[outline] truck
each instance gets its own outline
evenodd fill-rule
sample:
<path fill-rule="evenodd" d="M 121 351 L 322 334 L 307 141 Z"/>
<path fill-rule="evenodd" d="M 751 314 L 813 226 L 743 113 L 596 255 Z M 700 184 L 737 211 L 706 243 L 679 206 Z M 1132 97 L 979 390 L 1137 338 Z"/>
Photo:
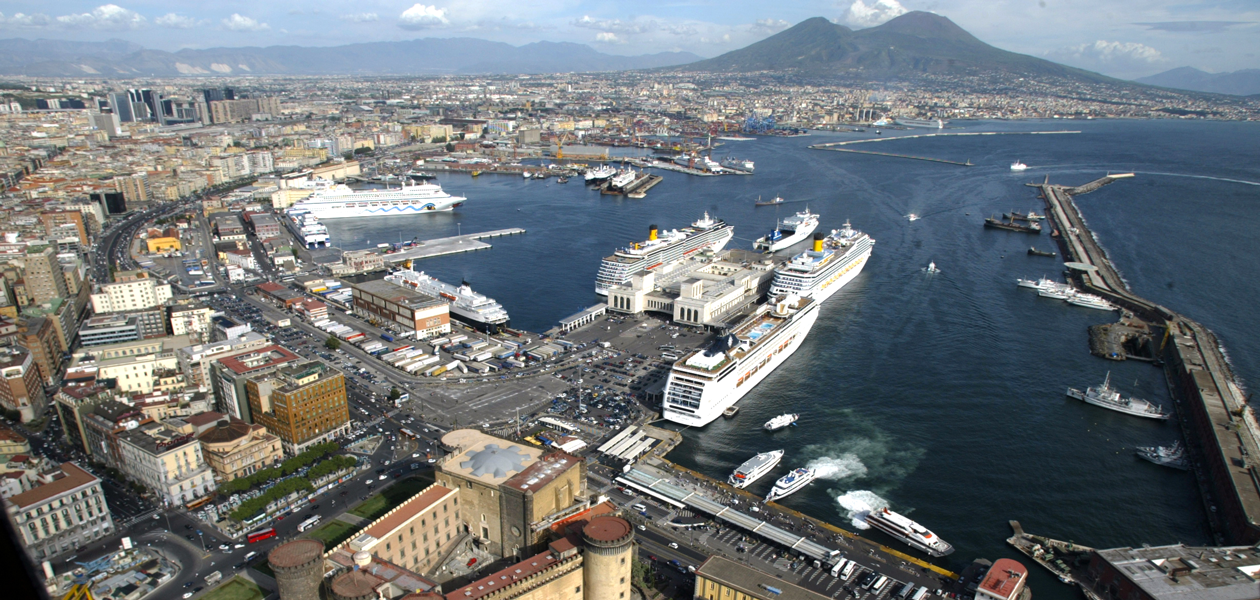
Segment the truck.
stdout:
<path fill-rule="evenodd" d="M 204 578 L 206 584 L 211 586 L 215 585 L 222 580 L 222 573 L 219 571 L 215 571 Z"/>

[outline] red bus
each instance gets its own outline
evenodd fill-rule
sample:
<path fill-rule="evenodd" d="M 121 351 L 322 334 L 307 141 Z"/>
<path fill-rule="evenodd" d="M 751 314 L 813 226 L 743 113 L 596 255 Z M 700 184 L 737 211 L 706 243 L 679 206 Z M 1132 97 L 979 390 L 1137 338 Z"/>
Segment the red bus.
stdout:
<path fill-rule="evenodd" d="M 249 533 L 247 539 L 249 543 L 253 543 L 277 536 L 275 528 L 268 528 Z"/>

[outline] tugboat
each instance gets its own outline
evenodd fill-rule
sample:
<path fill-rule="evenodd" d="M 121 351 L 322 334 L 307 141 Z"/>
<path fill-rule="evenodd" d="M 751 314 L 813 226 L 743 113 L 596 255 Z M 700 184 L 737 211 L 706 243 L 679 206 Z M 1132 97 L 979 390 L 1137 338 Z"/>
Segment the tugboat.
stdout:
<path fill-rule="evenodd" d="M 1181 470 L 1190 470 L 1189 461 L 1185 454 L 1185 450 L 1180 441 L 1176 441 L 1171 446 L 1137 447 L 1136 456 L 1155 464 Z"/>
<path fill-rule="evenodd" d="M 755 206 L 765 206 L 781 204 L 786 201 L 781 197 L 777 196 L 773 199 L 766 201 L 762 201 L 759 196 L 759 199 L 755 202 Z"/>
<path fill-rule="evenodd" d="M 1091 386 L 1084 392 L 1074 388 L 1068 388 L 1066 396 L 1097 406 L 1129 415 L 1160 420 L 1165 420 L 1170 417 L 1161 407 L 1141 399 L 1131 397 L 1123 398 L 1120 392 L 1110 386 L 1110 373 L 1108 372 L 1103 384 L 1099 386 Z"/>

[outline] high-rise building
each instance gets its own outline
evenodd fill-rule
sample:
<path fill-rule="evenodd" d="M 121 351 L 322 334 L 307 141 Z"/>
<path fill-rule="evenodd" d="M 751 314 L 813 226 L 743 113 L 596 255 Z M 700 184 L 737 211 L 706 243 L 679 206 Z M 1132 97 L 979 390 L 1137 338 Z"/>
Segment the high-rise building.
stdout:
<path fill-rule="evenodd" d="M 92 448 L 87 444 L 85 417 L 100 403 L 114 398 L 112 390 L 101 384 L 92 384 L 88 385 L 74 385 L 62 387 L 54 396 L 54 403 L 63 427 L 63 436 L 72 446 L 83 449 L 88 456 L 93 456 Z"/>
<path fill-rule="evenodd" d="M 172 298 L 171 286 L 149 277 L 147 273 L 140 273 L 140 276 L 128 280 L 102 284 L 98 292 L 90 295 L 94 313 L 101 314 L 119 312 L 127 312 L 157 308 L 162 306 Z"/>
<path fill-rule="evenodd" d="M 201 445 L 190 431 L 184 431 L 168 422 L 151 422 L 117 434 L 122 459 L 121 470 L 129 476 L 154 491 L 167 505 L 176 506 L 190 502 L 211 492 L 215 488 L 213 472 L 205 461 Z"/>
<path fill-rule="evenodd" d="M 66 348 L 61 346 L 55 332 L 54 320 L 43 317 L 24 318 L 18 325 L 18 339 L 31 354 L 40 378 L 45 385 L 53 385 L 58 379 L 64 362 L 63 357 Z"/>
<path fill-rule="evenodd" d="M 86 247 L 90 242 L 87 224 L 85 222 L 83 213 L 77 210 L 49 210 L 41 213 L 40 218 L 45 228 L 45 232 L 49 236 L 61 237 L 68 232 L 77 237 L 81 246 Z"/>
<path fill-rule="evenodd" d="M 38 485 L 28 491 L 10 497 L 5 504 L 23 545 L 34 560 L 42 560 L 70 552 L 76 549 L 114 534 L 114 524 L 98 478 L 72 463 L 66 462 L 53 470 L 38 474 L 36 481 Z"/>
<path fill-rule="evenodd" d="M 301 360 L 299 356 L 278 345 L 272 345 L 255 350 L 216 357 L 210 361 L 210 380 L 214 393 L 217 409 L 247 422 L 254 422 L 249 403 L 246 385 L 250 378 L 264 375 Z"/>
<path fill-rule="evenodd" d="M 93 126 L 104 132 L 111 137 L 118 137 L 121 133 L 121 120 L 118 114 L 112 113 L 92 113 L 91 116 Z"/>
<path fill-rule="evenodd" d="M 44 385 L 31 353 L 24 348 L 18 347 L 0 348 L 0 407 L 20 413 L 20 422 L 26 422 L 42 416 L 44 410 L 47 406 L 47 398 L 44 391 Z"/>
<path fill-rule="evenodd" d="M 113 112 L 118 118 L 120 122 L 134 122 L 136 120 L 129 93 L 121 92 L 123 93 L 113 93 L 109 94 L 109 103 Z"/>
<path fill-rule="evenodd" d="M 317 362 L 307 362 L 279 369 L 272 373 L 249 379 L 245 386 L 253 421 L 262 425 L 281 439 L 287 454 L 296 455 L 315 444 L 329 441 L 347 432 L 350 426 L 345 381 L 343 373 Z"/>
<path fill-rule="evenodd" d="M 112 215 L 122 214 L 126 212 L 125 195 L 121 192 L 98 192 L 89 194 L 90 200 L 102 208 L 105 214 Z"/>
<path fill-rule="evenodd" d="M 147 201 L 149 197 L 148 192 L 147 173 L 137 173 L 129 176 L 122 176 L 116 177 L 112 180 L 115 186 L 116 191 L 122 193 L 127 202 L 143 202 Z M 110 214 L 114 214 L 112 210 Z"/>
<path fill-rule="evenodd" d="M 48 302 L 54 298 L 64 298 L 68 293 L 61 267 L 56 258 L 56 254 L 51 246 L 41 246 L 28 248 L 25 258 L 25 280 L 28 298 L 34 303 Z"/>

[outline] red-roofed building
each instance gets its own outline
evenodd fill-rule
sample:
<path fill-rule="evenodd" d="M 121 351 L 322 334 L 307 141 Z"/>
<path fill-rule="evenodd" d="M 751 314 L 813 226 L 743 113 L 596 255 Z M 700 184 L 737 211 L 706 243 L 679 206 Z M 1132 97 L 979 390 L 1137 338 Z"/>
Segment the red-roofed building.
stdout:
<path fill-rule="evenodd" d="M 216 359 L 210 363 L 210 381 L 215 397 L 217 406 L 220 411 L 250 423 L 253 422 L 244 384 L 249 378 L 271 372 L 281 367 L 298 361 L 301 357 L 278 345 L 271 345 L 252 351 Z"/>
<path fill-rule="evenodd" d="M 328 317 L 328 310 L 325 302 L 307 298 L 298 303 L 295 307 L 295 310 L 300 313 L 304 313 L 311 322 L 317 321 Z"/>
<path fill-rule="evenodd" d="M 996 561 L 988 571 L 978 588 L 975 596 L 976 600 L 1016 600 L 1025 587 L 1028 574 L 1027 568 L 1020 563 L 1011 559 L 1003 558 Z"/>

